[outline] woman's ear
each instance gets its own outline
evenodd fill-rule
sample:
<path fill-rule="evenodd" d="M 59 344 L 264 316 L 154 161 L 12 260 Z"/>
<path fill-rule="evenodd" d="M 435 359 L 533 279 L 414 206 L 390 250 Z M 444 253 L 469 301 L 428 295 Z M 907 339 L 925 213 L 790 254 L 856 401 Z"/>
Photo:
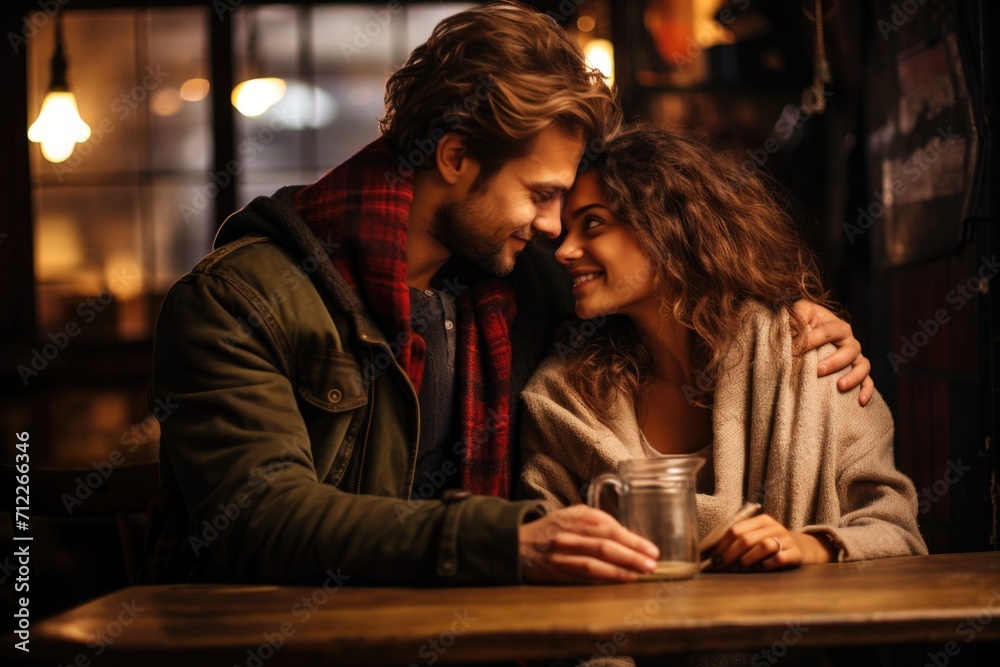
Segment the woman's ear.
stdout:
<path fill-rule="evenodd" d="M 435 161 L 436 167 L 443 180 L 450 185 L 454 185 L 467 177 L 469 170 L 475 168 L 474 161 L 469 157 L 467 139 L 463 136 L 454 132 L 446 132 L 436 144 L 435 155 Z"/>

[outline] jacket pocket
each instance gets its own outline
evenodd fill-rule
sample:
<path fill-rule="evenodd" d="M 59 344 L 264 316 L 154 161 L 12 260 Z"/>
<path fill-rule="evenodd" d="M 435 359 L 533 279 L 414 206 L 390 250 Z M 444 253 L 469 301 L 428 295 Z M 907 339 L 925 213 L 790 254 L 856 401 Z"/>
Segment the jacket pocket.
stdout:
<path fill-rule="evenodd" d="M 298 393 L 303 400 L 316 407 L 329 412 L 341 412 L 355 409 L 367 404 L 367 396 L 362 381 L 360 368 L 354 357 L 340 350 L 324 349 L 299 354 L 299 366 L 296 371 L 298 388 Z"/>

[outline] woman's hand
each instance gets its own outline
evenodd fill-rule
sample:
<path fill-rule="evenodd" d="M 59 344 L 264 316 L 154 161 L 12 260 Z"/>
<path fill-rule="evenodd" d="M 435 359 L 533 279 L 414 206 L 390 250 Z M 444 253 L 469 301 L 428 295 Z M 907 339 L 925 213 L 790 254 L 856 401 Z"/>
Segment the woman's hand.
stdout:
<path fill-rule="evenodd" d="M 854 336 L 850 325 L 836 316 L 824 307 L 805 299 L 801 299 L 794 304 L 795 312 L 806 327 L 799 335 L 797 340 L 799 353 L 815 349 L 826 343 L 833 343 L 839 349 L 818 363 L 818 376 L 823 377 L 852 365 L 852 370 L 838 380 L 837 385 L 841 391 L 847 391 L 860 385 L 859 402 L 863 407 L 869 402 L 874 392 L 874 383 L 870 376 L 871 364 L 861 353 L 861 344 Z"/>
<path fill-rule="evenodd" d="M 832 555 L 825 543 L 810 534 L 791 532 L 771 516 L 764 514 L 745 519 L 733 525 L 706 555 L 712 557 L 712 569 L 744 571 L 751 570 L 773 570 L 794 567 L 804 564 L 830 562 Z"/>

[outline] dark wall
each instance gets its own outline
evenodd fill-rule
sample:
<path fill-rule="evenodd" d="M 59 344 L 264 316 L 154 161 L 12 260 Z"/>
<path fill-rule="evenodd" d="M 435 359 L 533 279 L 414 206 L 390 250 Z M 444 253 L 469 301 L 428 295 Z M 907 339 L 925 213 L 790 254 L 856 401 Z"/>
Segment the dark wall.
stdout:
<path fill-rule="evenodd" d="M 986 35 L 995 25 L 994 4 L 973 0 L 928 2 L 911 14 L 901 13 L 899 3 L 879 0 L 863 23 L 867 33 L 862 69 L 866 91 L 861 127 L 862 150 L 858 152 L 845 224 L 856 224 L 858 207 L 869 211 L 898 173 L 884 167 L 887 159 L 907 160 L 922 172 L 908 187 L 928 189 L 927 197 L 899 196 L 873 224 L 862 245 L 845 253 L 844 275 L 856 274 L 848 283 L 850 299 L 866 316 L 868 341 L 877 383 L 895 409 L 899 466 L 913 478 L 918 491 L 920 524 L 932 553 L 997 549 L 997 510 L 1000 505 L 994 437 L 997 377 L 995 339 L 997 299 L 995 227 L 997 220 L 989 184 L 998 180 L 993 162 L 996 144 L 988 129 L 995 119 Z M 922 92 L 902 79 L 914 54 L 944 53 L 951 37 L 957 38 L 958 56 L 949 59 L 950 75 L 939 78 L 950 91 L 942 95 L 925 65 L 919 69 L 932 89 Z M 964 141 L 948 147 L 933 138 L 945 127 Z M 947 196 L 953 178 L 961 182 L 960 194 Z M 900 109 L 903 97 L 909 100 L 910 110 Z"/>

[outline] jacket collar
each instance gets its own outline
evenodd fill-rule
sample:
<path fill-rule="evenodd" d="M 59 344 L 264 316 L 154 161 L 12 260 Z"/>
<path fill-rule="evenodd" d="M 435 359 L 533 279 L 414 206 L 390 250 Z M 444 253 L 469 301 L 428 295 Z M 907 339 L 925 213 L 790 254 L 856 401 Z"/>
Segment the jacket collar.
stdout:
<path fill-rule="evenodd" d="M 306 186 L 294 185 L 281 188 L 274 195 L 257 197 L 243 208 L 229 216 L 218 231 L 213 243 L 215 249 L 251 234 L 263 235 L 271 239 L 291 254 L 296 264 L 313 277 L 313 281 L 324 297 L 330 299 L 336 307 L 350 318 L 360 338 L 367 343 L 381 344 L 387 342 L 381 331 L 371 318 L 359 298 L 333 264 L 329 253 L 333 246 L 333 239 L 317 236 L 296 211 L 293 202 L 294 195 Z"/>

